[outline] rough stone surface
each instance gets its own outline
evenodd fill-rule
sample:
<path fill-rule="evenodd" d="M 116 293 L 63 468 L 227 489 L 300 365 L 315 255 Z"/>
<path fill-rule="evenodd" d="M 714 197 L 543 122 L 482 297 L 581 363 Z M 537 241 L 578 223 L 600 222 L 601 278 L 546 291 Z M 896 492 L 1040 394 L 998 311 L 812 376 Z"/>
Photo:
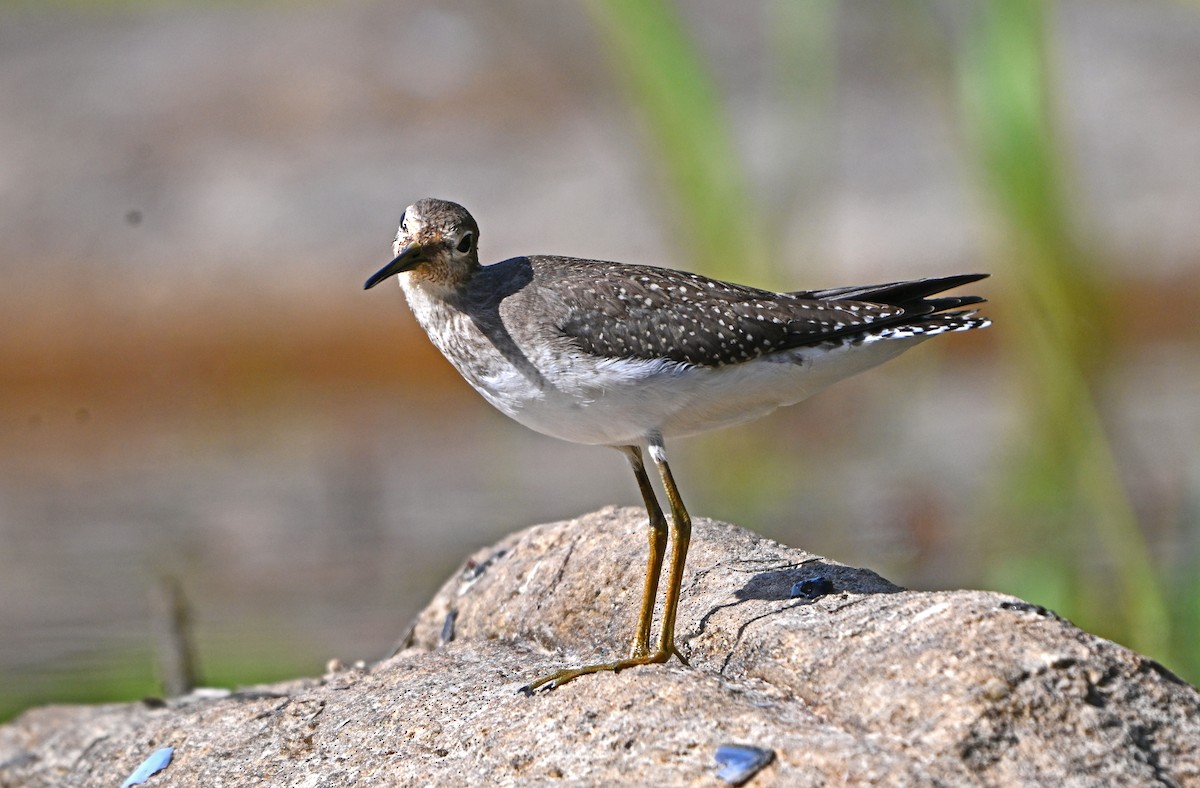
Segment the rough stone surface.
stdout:
<path fill-rule="evenodd" d="M 553 691 L 526 697 L 517 692 L 529 680 L 566 664 L 608 658 L 625 651 L 637 612 L 646 547 L 644 514 L 634 509 L 606 509 L 574 521 L 535 526 L 473 555 L 420 615 L 396 654 L 376 665 L 214 697 L 192 696 L 157 707 L 143 704 L 35 708 L 0 730 L 0 786 L 117 785 L 153 750 L 174 745 L 175 761 L 146 785 L 207 786 L 262 784 L 297 786 L 520 783 L 720 785 L 713 754 L 724 743 L 772 748 L 777 756 L 750 785 L 987 784 L 1200 785 L 1200 693 L 1157 664 L 1012 596 L 972 591 L 925 593 L 904 590 L 875 575 L 766 540 L 732 525 L 697 519 L 679 619 L 681 649 L 691 661 L 588 676 Z M 832 579 L 834 592 L 814 600 L 791 598 L 793 584 L 818 575 Z"/>

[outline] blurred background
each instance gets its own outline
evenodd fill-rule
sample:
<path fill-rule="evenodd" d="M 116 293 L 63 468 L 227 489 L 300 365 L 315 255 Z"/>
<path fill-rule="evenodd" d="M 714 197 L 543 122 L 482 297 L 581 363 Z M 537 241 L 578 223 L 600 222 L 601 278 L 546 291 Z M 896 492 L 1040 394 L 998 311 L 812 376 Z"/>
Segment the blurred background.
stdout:
<path fill-rule="evenodd" d="M 5 2 L 0 10 L 0 718 L 48 701 L 136 698 L 160 692 L 154 657 L 166 586 L 183 590 L 204 682 L 230 685 L 320 672 L 327 659 L 379 659 L 467 553 L 527 525 L 641 500 L 623 459 L 611 450 L 560 443 L 528 431 L 489 408 L 428 345 L 393 286 L 363 293 L 362 281 L 386 262 L 401 210 L 424 195 L 461 201 L 479 220 L 484 261 L 534 252 L 668 265 L 785 290 L 979 271 L 994 328 L 936 340 L 890 364 L 753 424 L 676 443 L 672 463 L 691 513 L 726 520 L 916 588 L 982 587 L 1017 594 L 1155 658 L 1193 683 L 1200 679 L 1200 166 L 1200 5 L 1117 0 L 873 3 L 709 0 L 247 2 Z"/>

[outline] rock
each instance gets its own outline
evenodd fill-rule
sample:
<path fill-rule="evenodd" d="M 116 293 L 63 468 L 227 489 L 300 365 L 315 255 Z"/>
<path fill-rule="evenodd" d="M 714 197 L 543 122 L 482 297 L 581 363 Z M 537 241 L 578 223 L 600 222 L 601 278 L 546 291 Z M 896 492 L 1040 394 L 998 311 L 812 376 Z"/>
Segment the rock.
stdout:
<path fill-rule="evenodd" d="M 715 754 L 721 745 L 742 745 L 772 752 L 748 785 L 987 784 L 1200 784 L 1200 693 L 1151 660 L 1085 632 L 1043 609 L 1009 596 L 975 591 L 907 592 L 874 574 L 789 548 L 728 524 L 697 519 L 679 617 L 679 646 L 691 661 L 583 677 L 559 689 L 525 698 L 517 690 L 533 678 L 568 664 L 611 658 L 626 651 L 637 613 L 646 549 L 645 517 L 638 509 L 609 509 L 572 521 L 532 527 L 474 555 L 421 613 L 395 655 L 377 664 L 344 669 L 328 675 L 215 696 L 201 693 L 159 704 L 48 707 L 31 710 L 0 730 L 0 786 L 119 785 L 152 751 L 173 745 L 174 761 L 145 785 L 198 786 L 258 784 L 309 786 L 409 784 L 508 784 L 564 780 L 572 784 L 719 784 Z"/>

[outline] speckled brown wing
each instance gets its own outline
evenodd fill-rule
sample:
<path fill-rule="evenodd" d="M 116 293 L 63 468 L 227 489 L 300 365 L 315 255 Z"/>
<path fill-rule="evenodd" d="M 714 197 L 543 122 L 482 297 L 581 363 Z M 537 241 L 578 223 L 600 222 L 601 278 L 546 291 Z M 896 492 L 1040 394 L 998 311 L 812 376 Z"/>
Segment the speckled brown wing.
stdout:
<path fill-rule="evenodd" d="M 591 355 L 614 358 L 663 359 L 699 366 L 718 366 L 747 360 L 776 351 L 823 342 L 896 325 L 962 303 L 974 303 L 973 297 L 930 302 L 911 295 L 924 286 L 905 292 L 900 282 L 885 286 L 905 297 L 905 303 L 893 304 L 836 298 L 837 291 L 813 291 L 809 293 L 776 293 L 668 269 L 565 258 L 529 258 L 533 269 L 553 267 L 556 276 L 545 298 L 560 298 L 573 305 L 569 315 L 565 313 L 557 329 Z M 854 293 L 871 289 L 855 288 Z"/>

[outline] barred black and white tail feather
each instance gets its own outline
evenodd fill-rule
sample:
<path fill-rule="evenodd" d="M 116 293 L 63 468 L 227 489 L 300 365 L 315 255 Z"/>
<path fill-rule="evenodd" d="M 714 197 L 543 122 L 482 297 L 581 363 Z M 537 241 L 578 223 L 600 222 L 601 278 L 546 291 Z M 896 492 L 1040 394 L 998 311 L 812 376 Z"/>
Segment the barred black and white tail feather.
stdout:
<path fill-rule="evenodd" d="M 859 338 L 851 344 L 878 339 L 897 339 L 936 335 L 950 331 L 968 330 L 990 326 L 990 319 L 975 316 L 976 310 L 945 311 L 987 302 L 985 298 L 976 295 L 928 297 L 959 286 L 987 278 L 988 274 L 964 274 L 945 277 L 927 278 L 866 286 L 856 286 L 788 294 L 802 299 L 845 304 L 869 304 L 877 309 L 868 320 L 858 324 L 842 326 L 813 337 L 807 342 L 798 342 L 793 345 L 822 344 L 842 338 Z M 879 307 L 894 307 L 890 311 Z"/>

